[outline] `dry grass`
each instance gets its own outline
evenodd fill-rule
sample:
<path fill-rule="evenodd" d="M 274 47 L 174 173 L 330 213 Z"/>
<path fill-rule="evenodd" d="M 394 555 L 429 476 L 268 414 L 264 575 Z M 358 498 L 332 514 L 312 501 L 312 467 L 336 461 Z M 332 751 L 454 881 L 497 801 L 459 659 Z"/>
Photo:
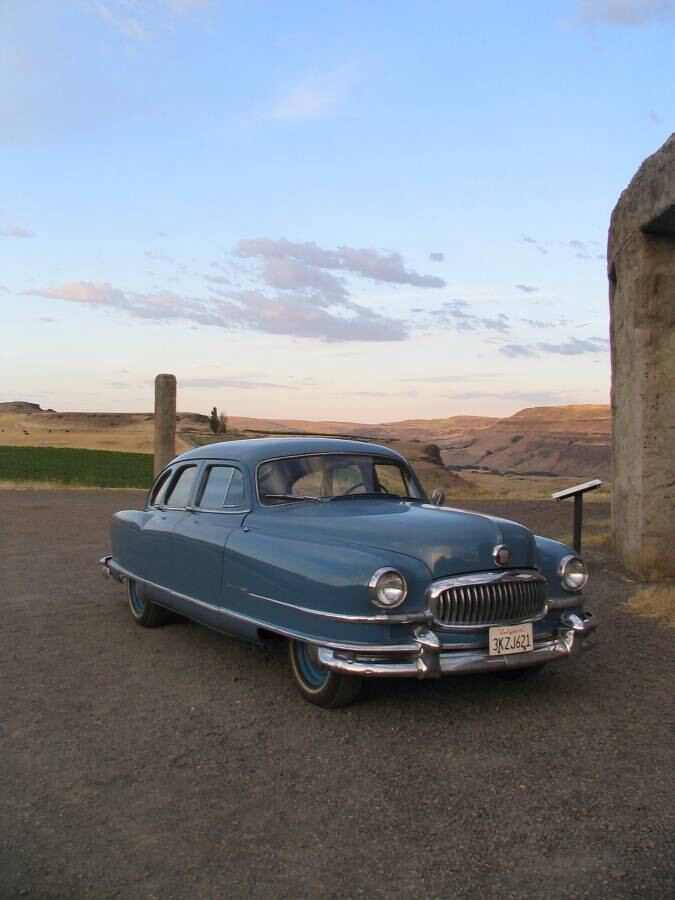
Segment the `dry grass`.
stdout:
<path fill-rule="evenodd" d="M 625 607 L 628 611 L 643 618 L 649 619 L 670 628 L 675 628 L 675 583 L 658 584 L 643 588 L 627 601 Z"/>
<path fill-rule="evenodd" d="M 585 528 L 582 537 L 582 547 L 604 547 L 610 545 L 612 536 L 610 531 L 605 531 L 586 533 Z"/>
<path fill-rule="evenodd" d="M 479 490 L 481 499 L 510 500 L 544 500 L 551 501 L 551 494 L 579 482 L 584 481 L 584 477 L 523 475 L 499 475 L 491 473 L 483 473 L 467 470 L 461 470 L 456 473 L 473 488 Z M 600 502 L 609 502 L 611 498 L 611 485 L 605 482 L 600 489 L 587 493 L 584 498 L 584 505 Z M 573 500 L 562 501 L 570 507 L 570 515 Z M 473 491 L 468 495 L 473 498 L 479 496 Z M 608 519 L 605 524 L 610 525 Z"/>

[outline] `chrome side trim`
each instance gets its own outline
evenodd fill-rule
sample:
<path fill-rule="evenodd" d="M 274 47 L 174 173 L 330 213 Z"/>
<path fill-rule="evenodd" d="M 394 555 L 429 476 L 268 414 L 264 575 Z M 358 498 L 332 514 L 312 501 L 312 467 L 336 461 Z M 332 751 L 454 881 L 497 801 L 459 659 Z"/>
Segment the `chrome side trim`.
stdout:
<path fill-rule="evenodd" d="M 108 565 L 114 578 L 116 572 L 125 577 L 164 592 L 181 600 L 191 603 L 227 618 L 231 618 L 280 635 L 289 638 L 302 641 L 309 644 L 327 647 L 348 652 L 373 653 L 414 653 L 418 648 L 418 644 L 413 642 L 402 644 L 381 644 L 373 645 L 356 642 L 329 642 L 311 637 L 295 630 L 286 628 L 219 606 L 206 602 L 185 594 L 169 589 L 149 580 L 137 576 L 117 563 L 112 561 L 110 557 L 103 557 L 109 561 Z"/>
<path fill-rule="evenodd" d="M 359 615 L 335 613 L 313 609 L 251 592 L 248 592 L 249 596 L 304 613 L 333 620 L 350 622 L 356 624 L 404 624 L 430 621 L 430 614 L 427 610 L 411 613 L 386 615 L 382 614 L 368 615 Z"/>
<path fill-rule="evenodd" d="M 230 515 L 247 515 L 252 511 L 251 508 L 246 508 L 232 507 L 217 509 L 209 509 L 192 506 L 187 506 L 181 509 L 188 512 L 203 514 Z M 179 508 L 170 508 L 174 510 Z"/>

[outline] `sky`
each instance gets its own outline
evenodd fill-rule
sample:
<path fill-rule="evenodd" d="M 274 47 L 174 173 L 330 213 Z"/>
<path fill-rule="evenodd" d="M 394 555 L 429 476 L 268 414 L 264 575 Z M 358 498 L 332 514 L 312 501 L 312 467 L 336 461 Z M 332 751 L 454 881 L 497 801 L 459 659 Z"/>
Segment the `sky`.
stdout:
<path fill-rule="evenodd" d="M 470 414 L 503 416 L 534 405 L 608 403 L 610 376 L 605 250 L 610 211 L 642 161 L 669 137 L 675 120 L 675 2 L 663 0 L 528 0 L 313 2 L 209 0 L 0 0 L 0 400 L 27 400 L 60 410 L 144 411 L 152 409 L 154 375 L 176 373 L 179 409 L 207 413 L 214 405 L 231 415 L 377 422 Z"/>

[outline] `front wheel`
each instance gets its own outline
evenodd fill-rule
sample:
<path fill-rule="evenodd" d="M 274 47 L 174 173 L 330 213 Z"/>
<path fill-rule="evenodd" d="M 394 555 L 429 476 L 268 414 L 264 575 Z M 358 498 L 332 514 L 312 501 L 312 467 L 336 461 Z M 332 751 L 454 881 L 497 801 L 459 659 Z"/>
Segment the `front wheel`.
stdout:
<path fill-rule="evenodd" d="M 169 614 L 166 610 L 154 603 L 146 596 L 143 588 L 139 586 L 135 580 L 127 578 L 127 593 L 130 610 L 133 617 L 137 624 L 149 628 L 161 626 L 167 622 Z"/>
<path fill-rule="evenodd" d="M 354 701 L 360 692 L 362 681 L 358 676 L 345 675 L 326 669 L 319 664 L 317 650 L 314 646 L 294 640 L 289 640 L 289 657 L 292 676 L 302 696 L 311 703 L 324 708 L 335 708 L 347 705 Z"/>

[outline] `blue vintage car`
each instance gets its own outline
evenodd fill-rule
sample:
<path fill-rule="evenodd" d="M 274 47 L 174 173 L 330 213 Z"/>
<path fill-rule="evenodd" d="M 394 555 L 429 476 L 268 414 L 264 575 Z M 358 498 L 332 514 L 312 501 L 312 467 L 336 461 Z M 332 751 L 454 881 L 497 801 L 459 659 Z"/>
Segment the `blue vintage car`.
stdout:
<path fill-rule="evenodd" d="M 582 592 L 587 579 L 586 566 L 570 546 L 534 534 L 512 521 L 447 507 L 439 491 L 430 503 L 412 467 L 394 450 L 366 442 L 315 438 L 234 440 L 210 445 L 181 454 L 160 473 L 148 495 L 146 509 L 116 512 L 111 523 L 111 554 L 100 559 L 105 574 L 126 583 L 131 615 L 140 626 L 161 626 L 176 613 L 215 629 L 259 644 L 276 635 L 288 640 L 291 673 L 303 697 L 319 706 L 338 707 L 354 700 L 365 676 L 432 678 L 449 674 L 496 672 L 514 676 L 539 671 L 545 664 L 567 658 L 596 625 L 584 608 Z"/>

